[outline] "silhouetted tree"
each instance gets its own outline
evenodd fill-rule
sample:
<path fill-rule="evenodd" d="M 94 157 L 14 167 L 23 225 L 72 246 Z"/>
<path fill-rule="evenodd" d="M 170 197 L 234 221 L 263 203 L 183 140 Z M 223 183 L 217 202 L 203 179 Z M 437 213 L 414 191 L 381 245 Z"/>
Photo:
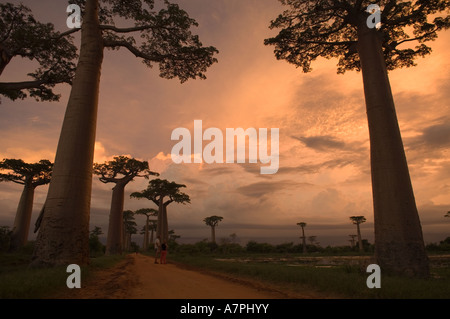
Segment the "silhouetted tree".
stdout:
<path fill-rule="evenodd" d="M 348 235 L 352 238 L 349 240 L 351 244 L 351 246 L 352 250 L 355 246 L 355 238 L 358 236 L 353 234 L 352 235 Z"/>
<path fill-rule="evenodd" d="M 55 158 L 55 165 L 40 229 L 36 242 L 32 265 L 66 265 L 74 263 L 81 265 L 89 263 L 88 244 L 90 205 L 92 183 L 92 174 L 101 69 L 105 49 L 125 49 L 144 62 L 149 68 L 155 64 L 159 65 L 160 76 L 167 79 L 177 78 L 182 82 L 197 78 L 204 79 L 206 70 L 217 61 L 214 56 L 218 51 L 213 47 L 204 47 L 197 36 L 191 33 L 191 27 L 197 26 L 197 22 L 176 4 L 172 4 L 167 1 L 158 1 L 159 12 L 155 10 L 154 0 L 74 0 L 73 3 L 81 6 L 82 16 L 80 53 L 76 72 L 66 110 Z M 125 24 L 131 24 L 130 26 L 120 27 Z"/>
<path fill-rule="evenodd" d="M 0 94 L 12 100 L 23 99 L 29 96 L 41 101 L 59 101 L 60 95 L 53 93 L 53 87 L 59 83 L 66 83 L 71 84 L 75 73 L 75 60 L 77 56 L 77 49 L 73 44 L 72 31 L 61 33 L 55 30 L 53 24 L 37 22 L 29 8 L 21 4 L 4 3 L 0 5 L 0 77 L 13 58 L 24 58 L 38 63 L 38 68 L 27 75 L 31 77 L 28 81 L 14 82 L 0 82 Z"/>
<path fill-rule="evenodd" d="M 364 247 L 363 246 L 361 234 L 360 229 L 360 224 L 366 222 L 366 218 L 363 216 L 351 216 L 350 219 L 354 225 L 355 224 L 357 227 L 357 235 L 359 246 L 359 251 L 363 251 Z"/>
<path fill-rule="evenodd" d="M 151 176 L 159 176 L 159 174 L 149 170 L 149 166 L 147 161 L 140 161 L 136 159 L 125 156 L 116 156 L 113 161 L 109 161 L 102 164 L 94 164 L 94 174 L 101 176 L 100 181 L 104 183 L 114 183 L 109 221 L 109 225 L 107 237 L 106 254 L 108 255 L 121 254 L 122 250 L 123 227 L 122 216 L 124 205 L 124 193 L 126 185 L 137 177 L 143 177 L 147 179 Z"/>
<path fill-rule="evenodd" d="M 180 191 L 181 188 L 185 188 L 187 186 L 166 180 L 154 179 L 149 182 L 148 188 L 140 192 L 135 192 L 130 195 L 133 198 L 142 199 L 144 198 L 153 201 L 158 207 L 157 236 L 161 236 L 161 241 L 168 241 L 168 229 L 167 206 L 173 202 L 185 204 L 186 203 L 190 203 L 190 199 L 188 195 Z"/>
<path fill-rule="evenodd" d="M 216 243 L 215 233 L 215 229 L 218 225 L 223 219 L 223 218 L 224 217 L 212 215 L 214 216 L 207 217 L 203 220 L 207 226 L 211 227 L 211 239 L 212 243 Z"/>
<path fill-rule="evenodd" d="M 173 243 L 173 242 L 177 241 L 175 240 L 182 237 L 180 235 L 176 235 L 174 230 L 170 230 L 168 233 L 169 237 L 169 241 Z"/>
<path fill-rule="evenodd" d="M 104 250 L 104 246 L 103 245 L 100 241 L 99 236 L 103 234 L 101 227 L 95 226 L 95 228 L 90 232 L 89 241 L 90 252 L 90 256 L 94 256 L 102 255 Z"/>
<path fill-rule="evenodd" d="M 302 242 L 303 249 L 302 247 L 302 249 L 303 253 L 307 253 L 306 240 L 304 229 L 305 228 L 307 224 L 305 222 L 301 222 L 296 224 L 301 227 L 302 231 L 302 237 L 301 235 Z"/>
<path fill-rule="evenodd" d="M 308 236 L 308 239 L 311 245 L 314 246 L 317 244 L 318 244 L 316 240 L 317 238 L 317 236 Z"/>
<path fill-rule="evenodd" d="M 134 212 L 130 210 L 127 210 L 123 212 L 123 230 L 124 228 L 123 237 L 123 251 L 130 251 L 131 245 L 131 237 L 132 235 L 137 233 L 137 225 L 135 221 Z"/>
<path fill-rule="evenodd" d="M 150 217 L 153 216 L 158 216 L 158 210 L 153 209 L 149 208 L 143 208 L 136 211 L 135 210 L 135 214 L 139 215 L 143 215 L 146 216 L 146 223 L 144 227 L 144 234 L 143 249 L 144 251 L 148 249 L 149 243 L 149 232 L 151 227 L 150 224 Z"/>
<path fill-rule="evenodd" d="M 7 173 L 0 173 L 0 182 L 4 181 L 8 181 L 23 185 L 23 190 L 17 210 L 12 231 L 11 238 L 10 249 L 14 251 L 24 246 L 28 239 L 34 199 L 34 194 L 36 187 L 48 184 L 51 179 L 53 164 L 47 160 L 42 160 L 37 163 L 29 164 L 20 159 L 5 159 L 0 162 L 0 171 L 7 171 Z"/>
<path fill-rule="evenodd" d="M 448 12 L 449 0 L 439 0 L 427 1 L 423 0 L 407 1 L 383 0 L 378 1 L 368 0 L 326 0 L 320 1 L 298 0 L 279 0 L 289 7 L 271 23 L 271 28 L 281 28 L 277 36 L 265 40 L 265 45 L 274 45 L 277 59 L 283 59 L 301 68 L 305 72 L 311 72 L 311 63 L 319 57 L 338 58 L 338 73 L 343 73 L 348 70 L 362 70 L 370 139 L 372 184 L 374 207 L 376 259 L 381 268 L 394 273 L 429 276 L 429 265 L 424 245 L 423 236 L 398 123 L 388 75 L 388 71 L 396 68 L 413 66 L 415 57 L 428 55 L 432 50 L 424 42 L 436 39 L 438 31 L 449 28 L 450 24 L 450 16 L 440 17 L 439 13 Z M 371 4 L 378 4 L 381 11 L 381 26 L 374 28 L 366 21 L 373 21 L 367 8 Z M 417 43 L 415 48 L 408 47 L 408 43 Z"/>

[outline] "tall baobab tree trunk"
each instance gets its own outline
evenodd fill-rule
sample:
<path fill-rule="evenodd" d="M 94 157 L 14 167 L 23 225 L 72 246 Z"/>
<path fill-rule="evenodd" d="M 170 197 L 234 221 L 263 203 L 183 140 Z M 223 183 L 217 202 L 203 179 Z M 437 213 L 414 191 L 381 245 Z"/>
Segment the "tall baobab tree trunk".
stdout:
<path fill-rule="evenodd" d="M 429 276 L 428 260 L 425 250 L 421 226 L 416 205 L 396 113 L 380 39 L 376 29 L 368 29 L 364 22 L 358 29 L 358 48 L 361 64 L 370 137 L 372 184 L 375 227 L 375 245 L 377 262 L 382 270 L 395 273 L 422 276 Z"/>
<path fill-rule="evenodd" d="M 107 236 L 106 255 L 114 255 L 121 254 L 124 247 L 123 239 L 124 229 L 123 213 L 124 203 L 124 192 L 125 184 L 117 183 L 113 190 L 109 220 L 108 232 Z"/>
<path fill-rule="evenodd" d="M 164 206 L 163 198 L 161 195 L 158 201 L 158 211 L 157 222 L 156 235 L 157 237 L 160 236 L 160 240 L 163 240 L 162 234 L 163 232 L 163 224 Z"/>
<path fill-rule="evenodd" d="M 89 226 L 93 165 L 94 147 L 95 141 L 100 77 L 103 58 L 103 41 L 98 18 L 98 0 L 87 0 L 83 17 L 80 54 L 76 73 L 68 103 L 57 150 L 53 172 L 42 221 L 35 248 L 32 265 L 66 265 L 74 263 L 80 265 L 89 263 Z"/>
<path fill-rule="evenodd" d="M 357 228 L 357 236 L 358 240 L 359 250 L 361 252 L 364 250 L 362 240 L 360 228 L 360 223 L 358 223 L 356 224 Z"/>
<path fill-rule="evenodd" d="M 168 220 L 167 211 L 167 207 L 169 203 L 165 203 L 163 206 L 162 225 L 162 231 L 161 236 L 162 242 L 166 241 L 167 243 L 169 234 L 168 233 Z"/>
<path fill-rule="evenodd" d="M 156 236 L 160 236 L 161 242 L 168 241 L 168 225 L 167 210 L 167 206 L 173 201 L 171 200 L 170 200 L 165 203 L 164 202 L 164 197 L 163 199 L 162 195 L 158 201 L 158 210 L 157 225 Z"/>
<path fill-rule="evenodd" d="M 27 243 L 32 213 L 33 204 L 35 188 L 30 181 L 26 181 L 19 203 L 16 214 L 13 228 L 11 236 L 11 241 L 10 250 L 15 251 L 21 248 Z"/>

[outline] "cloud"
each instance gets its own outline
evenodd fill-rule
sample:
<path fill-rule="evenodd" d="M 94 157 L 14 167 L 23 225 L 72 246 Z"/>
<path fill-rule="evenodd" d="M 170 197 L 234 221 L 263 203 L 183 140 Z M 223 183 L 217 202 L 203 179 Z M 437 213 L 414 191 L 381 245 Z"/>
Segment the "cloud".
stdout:
<path fill-rule="evenodd" d="M 325 169 L 343 168 L 344 167 L 352 164 L 354 161 L 341 158 L 342 159 L 335 159 L 316 164 L 303 164 L 296 166 L 285 167 L 281 167 L 278 173 L 281 174 L 302 173 L 303 174 L 316 174 L 320 172 Z"/>
<path fill-rule="evenodd" d="M 301 137 L 291 136 L 293 138 L 300 141 L 305 144 L 305 146 L 320 152 L 345 151 L 354 152 L 362 152 L 367 150 L 365 147 L 361 146 L 361 143 L 355 142 L 349 143 L 332 136 L 326 135 L 328 136 L 317 136 Z"/>
<path fill-rule="evenodd" d="M 258 198 L 266 196 L 273 195 L 277 192 L 280 192 L 286 189 L 293 188 L 297 189 L 307 187 L 313 187 L 314 185 L 307 183 L 303 183 L 286 180 L 281 181 L 263 182 L 258 182 L 236 188 L 236 192 L 244 196 Z"/>
<path fill-rule="evenodd" d="M 446 123 L 431 126 L 424 129 L 423 132 L 422 138 L 424 142 L 431 147 L 435 147 L 439 148 L 444 147 L 450 147 L 450 124 L 447 118 Z"/>
<path fill-rule="evenodd" d="M 319 151 L 330 151 L 330 149 L 343 149 L 347 146 L 344 142 L 340 141 L 333 137 L 329 136 L 323 136 L 301 137 L 296 137 L 294 136 L 292 137 L 304 143 L 307 147 L 312 148 Z"/>

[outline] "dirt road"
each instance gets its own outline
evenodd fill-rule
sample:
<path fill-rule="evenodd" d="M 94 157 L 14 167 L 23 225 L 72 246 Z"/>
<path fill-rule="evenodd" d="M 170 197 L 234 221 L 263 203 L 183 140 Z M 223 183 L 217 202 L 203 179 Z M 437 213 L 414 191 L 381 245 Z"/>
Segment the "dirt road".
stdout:
<path fill-rule="evenodd" d="M 69 299 L 199 299 L 263 299 L 322 298 L 311 294 L 300 295 L 252 281 L 234 278 L 222 275 L 201 272 L 185 269 L 172 264 L 155 264 L 153 258 L 139 254 L 131 254 L 114 268 L 101 271 L 95 274 L 94 278 L 82 283 L 82 288 L 69 290 L 58 296 L 56 298 Z"/>

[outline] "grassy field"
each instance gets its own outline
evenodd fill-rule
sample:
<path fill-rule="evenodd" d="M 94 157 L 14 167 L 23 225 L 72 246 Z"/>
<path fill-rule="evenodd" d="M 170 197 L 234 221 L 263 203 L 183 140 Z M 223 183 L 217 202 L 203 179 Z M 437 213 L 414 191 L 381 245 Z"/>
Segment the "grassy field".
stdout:
<path fill-rule="evenodd" d="M 448 299 L 450 295 L 450 256 L 430 256 L 432 277 L 428 279 L 413 279 L 389 276 L 381 273 L 381 289 L 369 289 L 366 284 L 367 277 L 371 274 L 365 272 L 365 267 L 369 262 L 370 256 L 346 255 L 326 255 L 290 253 L 283 254 L 277 253 L 248 253 L 222 254 L 183 253 L 179 252 L 169 254 L 169 262 L 174 262 L 187 267 L 225 274 L 244 279 L 256 280 L 300 293 L 313 293 L 334 298 L 375 299 Z M 66 289 L 66 280 L 69 275 L 64 267 L 58 267 L 47 269 L 32 269 L 28 267 L 31 254 L 26 251 L 13 254 L 0 253 L 0 299 L 38 299 L 49 298 L 59 290 Z M 111 268 L 125 256 L 105 257 L 91 258 L 91 265 L 82 268 L 82 280 L 89 278 L 95 270 Z"/>
<path fill-rule="evenodd" d="M 432 262 L 432 276 L 428 279 L 414 279 L 389 276 L 381 274 L 381 288 L 368 289 L 366 282 L 367 278 L 370 274 L 365 272 L 365 268 L 358 265 L 357 257 L 348 259 L 336 258 L 309 257 L 305 258 L 298 254 L 281 256 L 278 254 L 222 256 L 224 255 L 204 255 L 172 254 L 169 260 L 185 265 L 200 269 L 229 274 L 243 278 L 254 279 L 298 292 L 314 292 L 335 298 L 380 299 L 448 299 L 450 295 L 450 266 L 445 262 Z"/>
<path fill-rule="evenodd" d="M 67 289 L 66 280 L 70 274 L 66 272 L 66 267 L 58 267 L 42 269 L 30 269 L 28 266 L 31 259 L 31 254 L 24 250 L 23 252 L 11 254 L 7 253 L 0 254 L 0 299 L 43 299 L 47 298 L 61 289 Z M 123 256 L 103 256 L 105 257 L 92 258 L 90 266 L 81 267 L 82 280 L 89 278 L 95 270 L 107 268 L 111 267 L 124 258 Z"/>

